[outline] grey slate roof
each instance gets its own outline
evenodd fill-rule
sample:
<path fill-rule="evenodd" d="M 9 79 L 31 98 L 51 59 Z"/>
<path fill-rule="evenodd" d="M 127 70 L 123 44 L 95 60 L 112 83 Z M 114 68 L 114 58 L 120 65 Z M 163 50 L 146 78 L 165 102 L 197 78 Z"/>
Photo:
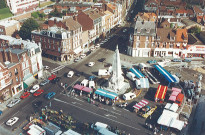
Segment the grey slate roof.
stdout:
<path fill-rule="evenodd" d="M 143 21 L 145 22 L 141 21 L 136 21 L 134 33 L 134 35 L 138 35 L 149 36 L 156 36 L 156 27 L 155 22 L 149 21 Z"/>

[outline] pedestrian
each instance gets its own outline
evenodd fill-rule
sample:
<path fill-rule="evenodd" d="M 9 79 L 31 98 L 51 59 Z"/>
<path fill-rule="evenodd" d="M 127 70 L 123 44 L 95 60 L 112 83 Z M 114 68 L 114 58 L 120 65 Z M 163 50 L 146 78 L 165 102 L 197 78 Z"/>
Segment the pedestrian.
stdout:
<path fill-rule="evenodd" d="M 149 125 L 150 130 L 152 130 L 152 124 Z"/>
<path fill-rule="evenodd" d="M 148 123 L 145 123 L 146 128 L 148 128 Z"/>

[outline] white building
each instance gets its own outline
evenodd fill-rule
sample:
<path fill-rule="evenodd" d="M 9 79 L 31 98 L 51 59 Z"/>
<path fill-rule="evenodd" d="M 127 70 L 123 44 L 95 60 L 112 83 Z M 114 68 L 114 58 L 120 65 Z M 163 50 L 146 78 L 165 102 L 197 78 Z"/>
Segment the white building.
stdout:
<path fill-rule="evenodd" d="M 36 8 L 36 6 L 37 8 L 39 4 L 39 0 L 7 0 L 7 4 L 10 9 L 10 11 L 14 14 L 20 14 L 25 12 L 30 11 Z"/>

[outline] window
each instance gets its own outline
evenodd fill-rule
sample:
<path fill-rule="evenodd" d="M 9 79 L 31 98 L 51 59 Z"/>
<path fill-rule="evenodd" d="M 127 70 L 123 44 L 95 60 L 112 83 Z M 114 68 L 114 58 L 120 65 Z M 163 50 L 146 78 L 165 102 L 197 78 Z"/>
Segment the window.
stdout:
<path fill-rule="evenodd" d="M 171 42 L 170 47 L 171 48 L 173 48 L 173 44 Z"/>
<path fill-rule="evenodd" d="M 18 73 L 18 69 L 16 68 L 14 70 L 16 76 Z M 10 71 L 10 73 L 11 73 L 11 72 Z"/>
<path fill-rule="evenodd" d="M 25 67 L 25 62 L 22 62 L 22 68 L 24 71 Z"/>
<path fill-rule="evenodd" d="M 26 68 L 29 67 L 29 64 L 27 60 L 26 63 Z"/>
<path fill-rule="evenodd" d="M 9 77 L 13 76 L 12 75 L 11 71 L 9 74 Z"/>
<path fill-rule="evenodd" d="M 137 40 L 140 40 L 140 36 L 137 36 Z"/>
<path fill-rule="evenodd" d="M 166 43 L 163 43 L 163 48 L 166 48 Z"/>
<path fill-rule="evenodd" d="M 58 46 L 58 51 L 61 52 L 60 46 L 59 48 Z"/>
<path fill-rule="evenodd" d="M 16 77 L 16 82 L 18 82 L 18 77 Z"/>
<path fill-rule="evenodd" d="M 148 46 L 148 43 L 146 41 L 145 43 L 145 48 L 149 47 Z"/>
<path fill-rule="evenodd" d="M 146 37 L 146 41 L 148 41 L 149 37 L 147 35 Z"/>
<path fill-rule="evenodd" d="M 0 72 L 0 78 L 4 77 L 3 76 L 3 72 Z"/>

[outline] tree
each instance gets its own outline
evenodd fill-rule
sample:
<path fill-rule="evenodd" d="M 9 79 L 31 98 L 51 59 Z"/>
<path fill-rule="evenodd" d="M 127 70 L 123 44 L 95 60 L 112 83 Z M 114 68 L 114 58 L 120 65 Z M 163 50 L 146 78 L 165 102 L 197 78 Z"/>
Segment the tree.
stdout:
<path fill-rule="evenodd" d="M 197 26 L 193 27 L 190 29 L 190 31 L 191 33 L 196 34 L 200 33 L 201 32 L 201 28 Z"/>
<path fill-rule="evenodd" d="M 63 14 L 59 12 L 58 11 L 56 7 L 54 10 L 54 11 L 49 14 L 50 17 L 62 17 Z"/>
<path fill-rule="evenodd" d="M 26 39 L 30 39 L 31 41 L 31 31 L 32 31 L 39 28 L 39 26 L 37 22 L 32 18 L 30 18 L 25 21 L 20 29 L 19 33 L 20 37 L 24 40 Z"/>
<path fill-rule="evenodd" d="M 0 9 L 8 7 L 7 6 L 5 0 L 0 0 Z"/>

